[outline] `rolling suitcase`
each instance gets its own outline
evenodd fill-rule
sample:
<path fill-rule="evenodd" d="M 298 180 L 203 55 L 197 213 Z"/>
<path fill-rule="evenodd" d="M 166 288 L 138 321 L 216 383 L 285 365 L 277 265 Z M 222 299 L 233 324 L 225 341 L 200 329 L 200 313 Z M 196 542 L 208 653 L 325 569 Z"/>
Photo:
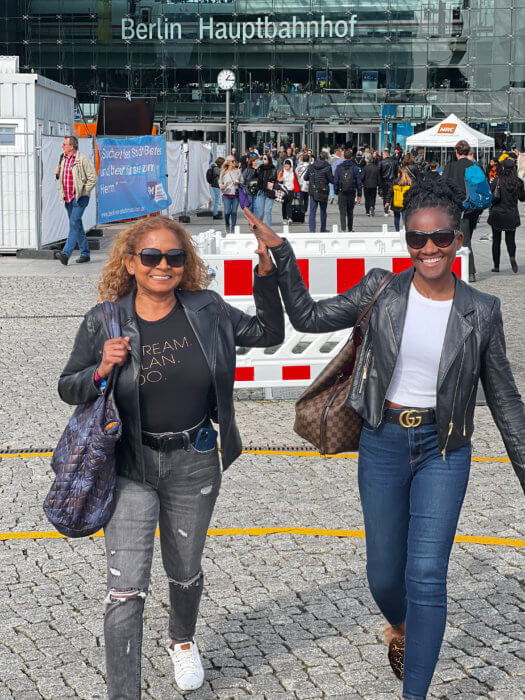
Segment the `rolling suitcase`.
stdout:
<path fill-rule="evenodd" d="M 301 203 L 293 203 L 291 212 L 292 216 L 292 221 L 298 223 L 304 223 L 305 219 L 305 213 L 303 207 Z"/>

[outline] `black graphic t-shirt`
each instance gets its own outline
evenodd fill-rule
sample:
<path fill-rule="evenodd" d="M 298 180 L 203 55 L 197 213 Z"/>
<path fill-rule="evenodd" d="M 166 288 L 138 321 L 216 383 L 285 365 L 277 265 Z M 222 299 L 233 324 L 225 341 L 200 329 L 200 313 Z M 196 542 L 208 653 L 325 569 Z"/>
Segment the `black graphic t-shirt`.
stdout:
<path fill-rule="evenodd" d="M 158 433 L 165 432 L 178 432 L 192 427 L 200 422 L 208 413 L 208 404 L 211 387 L 211 377 L 210 370 L 201 348 L 181 305 L 177 303 L 172 311 L 165 317 L 156 321 L 147 321 L 137 317 L 141 340 L 141 368 L 139 380 L 139 391 L 142 427 L 143 431 Z"/>

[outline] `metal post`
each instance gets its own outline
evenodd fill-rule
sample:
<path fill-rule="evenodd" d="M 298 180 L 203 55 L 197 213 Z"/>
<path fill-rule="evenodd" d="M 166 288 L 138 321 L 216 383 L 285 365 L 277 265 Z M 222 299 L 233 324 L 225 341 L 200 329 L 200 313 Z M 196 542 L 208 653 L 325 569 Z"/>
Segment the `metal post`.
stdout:
<path fill-rule="evenodd" d="M 226 154 L 227 156 L 231 154 L 231 140 L 230 117 L 230 90 L 226 90 Z"/>

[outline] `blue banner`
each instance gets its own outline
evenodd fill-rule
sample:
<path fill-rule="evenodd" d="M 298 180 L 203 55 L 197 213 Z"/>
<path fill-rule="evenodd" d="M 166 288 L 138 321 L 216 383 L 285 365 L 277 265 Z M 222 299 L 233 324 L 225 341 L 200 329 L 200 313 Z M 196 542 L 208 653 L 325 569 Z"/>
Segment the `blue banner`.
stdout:
<path fill-rule="evenodd" d="M 130 138 L 97 138 L 100 161 L 97 185 L 98 197 L 98 223 L 102 224 L 127 219 L 136 218 L 168 208 L 172 202 L 167 192 L 165 136 L 142 136 Z"/>

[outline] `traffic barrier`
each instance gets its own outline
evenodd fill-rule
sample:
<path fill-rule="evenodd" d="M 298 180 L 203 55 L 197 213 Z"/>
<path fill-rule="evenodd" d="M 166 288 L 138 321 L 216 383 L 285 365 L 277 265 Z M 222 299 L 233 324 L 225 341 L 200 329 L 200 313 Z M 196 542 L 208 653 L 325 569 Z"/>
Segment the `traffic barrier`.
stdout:
<path fill-rule="evenodd" d="M 341 293 L 359 282 L 363 276 L 373 268 L 380 268 L 399 273 L 413 265 L 401 233 L 389 231 L 384 225 L 382 231 L 353 234 L 332 232 L 319 237 L 309 233 L 286 233 L 296 253 L 299 267 L 305 284 L 313 298 L 317 300 Z M 243 388 L 301 387 L 309 384 L 339 351 L 348 338 L 350 329 L 324 334 L 301 333 L 293 328 L 285 315 L 285 340 L 280 346 L 272 348 L 238 348 L 235 387 Z M 250 314 L 256 313 L 253 298 L 253 269 L 258 257 L 253 254 L 255 242 L 251 236 L 241 235 L 238 231 L 224 237 L 222 233 L 210 229 L 195 237 L 199 252 L 213 274 L 213 280 L 210 286 L 233 305 Z M 458 253 L 452 269 L 463 280 L 468 282 L 468 249 L 464 247 Z"/>
<path fill-rule="evenodd" d="M 338 255 L 334 254 L 298 256 L 298 264 L 304 281 L 311 294 L 316 299 L 341 293 L 359 282 L 362 277 L 373 268 L 381 268 L 398 273 L 412 266 L 409 253 L 401 251 L 393 255 Z M 257 261 L 257 256 L 240 257 L 231 255 L 204 255 L 203 258 L 208 265 L 214 278 L 210 287 L 226 298 L 235 297 L 251 297 L 253 290 L 253 268 Z M 458 253 L 452 269 L 463 280 L 468 282 L 468 248 L 462 248 Z"/>

